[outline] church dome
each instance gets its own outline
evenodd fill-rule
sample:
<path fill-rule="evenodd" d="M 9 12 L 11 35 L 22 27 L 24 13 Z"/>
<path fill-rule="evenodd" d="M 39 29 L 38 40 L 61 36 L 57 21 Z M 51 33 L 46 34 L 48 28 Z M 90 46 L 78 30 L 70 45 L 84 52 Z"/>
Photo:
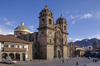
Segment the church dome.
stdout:
<path fill-rule="evenodd" d="M 25 25 L 24 27 L 24 22 L 21 22 L 21 25 L 14 29 L 14 31 L 21 31 L 30 32 L 30 31 Z"/>
<path fill-rule="evenodd" d="M 57 20 L 65 20 L 64 16 L 63 18 L 62 16 L 62 14 Z"/>
<path fill-rule="evenodd" d="M 63 16 L 62 18 L 62 14 L 56 21 L 56 24 L 66 23 L 67 22 L 65 18 Z"/>

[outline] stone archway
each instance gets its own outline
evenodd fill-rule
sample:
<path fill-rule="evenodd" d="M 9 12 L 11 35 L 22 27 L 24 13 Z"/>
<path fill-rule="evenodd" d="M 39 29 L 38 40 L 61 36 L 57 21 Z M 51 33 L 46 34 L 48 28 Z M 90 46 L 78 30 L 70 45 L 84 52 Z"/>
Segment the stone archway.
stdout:
<path fill-rule="evenodd" d="M 8 55 L 7 53 L 3 53 L 2 56 L 2 58 L 6 59 Z"/>
<path fill-rule="evenodd" d="M 57 57 L 60 58 L 61 57 L 60 52 L 61 51 L 57 50 Z"/>
<path fill-rule="evenodd" d="M 22 53 L 23 59 L 24 62 L 25 60 L 25 53 Z"/>
<path fill-rule="evenodd" d="M 21 54 L 17 53 L 14 55 L 16 56 L 16 60 L 20 61 L 20 55 Z"/>
<path fill-rule="evenodd" d="M 11 53 L 9 55 L 11 59 L 14 59 L 14 55 L 15 54 Z"/>

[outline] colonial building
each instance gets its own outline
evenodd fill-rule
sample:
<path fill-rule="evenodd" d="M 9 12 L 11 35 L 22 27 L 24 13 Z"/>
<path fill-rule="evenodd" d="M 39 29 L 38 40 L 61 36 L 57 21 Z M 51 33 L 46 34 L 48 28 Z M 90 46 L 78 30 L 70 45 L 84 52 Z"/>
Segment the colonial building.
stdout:
<path fill-rule="evenodd" d="M 30 60 L 32 59 L 32 43 L 19 39 L 11 36 L 4 35 L 0 35 L 0 62 L 2 60 L 6 60 L 13 59 L 21 61 Z"/>
<path fill-rule="evenodd" d="M 21 39 L 31 42 L 33 42 L 33 58 L 36 58 L 49 59 L 61 57 L 67 58 L 68 57 L 67 48 L 68 50 L 67 43 L 67 34 L 68 36 L 67 29 L 67 22 L 65 18 L 63 16 L 62 18 L 62 14 L 56 21 L 56 22 L 55 24 L 53 14 L 49 8 L 48 9 L 46 5 L 45 7 L 39 14 L 39 27 L 37 28 L 38 30 L 38 32 L 30 33 L 29 29 L 26 27 L 25 28 L 23 21 L 20 26 L 17 27 L 14 31 L 14 36 Z"/>

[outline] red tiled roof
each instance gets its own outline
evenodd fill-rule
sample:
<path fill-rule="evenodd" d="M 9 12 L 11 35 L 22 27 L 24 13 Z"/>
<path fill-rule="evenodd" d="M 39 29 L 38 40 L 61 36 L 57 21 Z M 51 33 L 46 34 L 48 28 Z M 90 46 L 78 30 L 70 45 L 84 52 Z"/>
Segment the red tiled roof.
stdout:
<path fill-rule="evenodd" d="M 28 42 L 14 37 L 5 35 L 0 35 L 0 41 L 5 42 L 11 42 L 18 43 L 22 43 L 31 44 L 31 42 Z"/>
<path fill-rule="evenodd" d="M 79 48 L 83 48 L 80 46 L 75 45 L 75 47 Z"/>

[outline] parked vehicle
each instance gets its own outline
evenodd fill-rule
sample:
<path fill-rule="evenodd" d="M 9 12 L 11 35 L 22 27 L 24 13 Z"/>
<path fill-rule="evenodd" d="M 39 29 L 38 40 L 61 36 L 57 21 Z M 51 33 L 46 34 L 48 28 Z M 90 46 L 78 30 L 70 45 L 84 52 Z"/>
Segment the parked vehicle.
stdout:
<path fill-rule="evenodd" d="M 14 60 L 5 60 L 4 63 L 13 64 L 14 62 L 14 64 L 18 62 Z"/>

